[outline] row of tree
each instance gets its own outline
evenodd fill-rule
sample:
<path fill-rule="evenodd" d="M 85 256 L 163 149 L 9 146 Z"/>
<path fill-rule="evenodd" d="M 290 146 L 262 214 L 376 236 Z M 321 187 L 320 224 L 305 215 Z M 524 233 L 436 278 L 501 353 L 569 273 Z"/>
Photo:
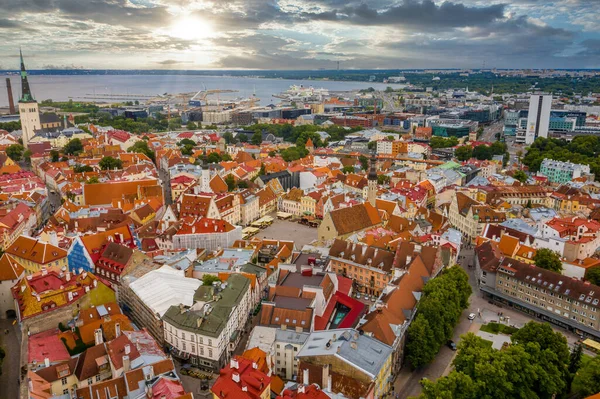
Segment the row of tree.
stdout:
<path fill-rule="evenodd" d="M 432 362 L 442 346 L 452 338 L 454 329 L 464 309 L 468 308 L 468 299 L 472 292 L 469 283 L 467 273 L 461 268 L 457 266 L 444 270 L 441 275 L 427 282 L 423 288 L 421 300 L 417 308 L 417 314 L 407 331 L 406 358 L 414 369 L 420 368 Z"/>
<path fill-rule="evenodd" d="M 456 149 L 454 154 L 456 158 L 460 161 L 465 161 L 474 158 L 480 160 L 490 160 L 496 155 L 507 155 L 507 146 L 505 143 L 498 141 L 489 146 L 483 144 L 473 147 L 469 145 L 464 145 Z"/>
<path fill-rule="evenodd" d="M 448 376 L 442 377 L 434 382 L 427 380 L 422 381 L 423 391 L 419 399 L 454 399 L 541 398 L 546 399 L 564 397 L 572 392 L 584 397 L 600 391 L 600 359 L 596 358 L 582 366 L 582 350 L 579 345 L 570 354 L 566 339 L 562 333 L 553 331 L 549 324 L 530 322 L 512 335 L 512 344 L 501 350 L 493 349 L 489 342 L 471 333 L 465 334 L 458 346 L 458 352 L 453 362 L 454 369 Z"/>

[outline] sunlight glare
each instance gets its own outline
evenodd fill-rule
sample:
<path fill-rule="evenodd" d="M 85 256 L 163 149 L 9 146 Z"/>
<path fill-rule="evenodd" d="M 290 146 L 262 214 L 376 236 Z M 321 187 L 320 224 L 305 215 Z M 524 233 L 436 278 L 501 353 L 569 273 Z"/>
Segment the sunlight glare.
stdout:
<path fill-rule="evenodd" d="M 213 36 L 214 33 L 212 25 L 208 22 L 198 18 L 193 18 L 183 17 L 175 22 L 169 30 L 168 33 L 170 36 L 186 40 L 198 40 L 207 38 Z"/>

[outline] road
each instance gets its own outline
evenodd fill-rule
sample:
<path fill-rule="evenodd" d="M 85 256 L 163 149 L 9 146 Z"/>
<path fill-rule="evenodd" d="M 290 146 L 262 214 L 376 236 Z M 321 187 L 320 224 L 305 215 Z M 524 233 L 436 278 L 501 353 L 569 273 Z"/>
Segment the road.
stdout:
<path fill-rule="evenodd" d="M 462 248 L 458 264 L 467 272 L 472 290 L 469 307 L 463 313 L 453 335 L 454 342 L 458 344 L 462 335 L 468 332 L 476 333 L 482 325 L 491 322 L 501 322 L 499 312 L 505 318 L 502 322 L 520 328 L 530 321 L 541 321 L 508 307 L 493 304 L 483 297 L 478 288 L 475 270 L 467 267 L 474 264 L 474 250 L 470 248 Z M 398 393 L 398 397 L 402 399 L 417 396 L 421 393 L 420 379 L 424 378 L 435 380 L 451 371 L 451 363 L 456 353 L 444 346 L 431 364 L 420 370 L 412 372 L 406 366 L 402 369 L 394 382 L 394 391 Z M 565 335 L 569 347 L 573 348 L 579 340 L 578 336 L 557 326 L 551 325 L 554 330 Z M 473 322 L 468 321 L 468 316 L 471 312 L 477 315 Z"/>
<path fill-rule="evenodd" d="M 495 138 L 496 133 L 502 132 L 503 128 L 503 124 L 502 120 L 498 120 L 500 121 L 495 122 L 488 126 L 484 126 L 484 130 L 479 140 L 480 141 L 489 142 L 493 142 L 497 141 L 496 136 Z"/>
<path fill-rule="evenodd" d="M 13 320 L 0 319 L 0 345 L 4 350 L 6 354 L 2 366 L 2 375 L 0 375 L 0 398 L 19 398 L 19 381 L 20 361 L 20 344 L 19 340 L 20 332 L 17 325 L 12 325 Z M 3 332 L 8 329 L 9 335 Z"/>

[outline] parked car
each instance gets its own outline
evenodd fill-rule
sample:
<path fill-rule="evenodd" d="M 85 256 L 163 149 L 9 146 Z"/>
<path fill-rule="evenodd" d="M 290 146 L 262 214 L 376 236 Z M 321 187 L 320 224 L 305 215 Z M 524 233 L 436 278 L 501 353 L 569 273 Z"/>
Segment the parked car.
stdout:
<path fill-rule="evenodd" d="M 475 313 L 471 313 L 468 315 L 468 319 L 472 321 L 473 320 L 476 318 L 476 314 Z"/>
<path fill-rule="evenodd" d="M 447 345 L 451 350 L 456 351 L 457 349 L 457 347 L 455 342 L 451 340 L 450 339 L 447 343 Z"/>

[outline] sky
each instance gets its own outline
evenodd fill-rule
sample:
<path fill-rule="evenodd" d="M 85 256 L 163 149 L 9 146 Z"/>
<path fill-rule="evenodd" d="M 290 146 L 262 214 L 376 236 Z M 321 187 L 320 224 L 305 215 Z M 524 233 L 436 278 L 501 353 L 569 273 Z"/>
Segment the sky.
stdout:
<path fill-rule="evenodd" d="M 335 69 L 339 60 L 341 69 L 488 68 L 600 68 L 600 0 L 222 0 L 0 0 L 0 69 L 18 69 L 18 48 L 22 48 L 28 68 L 153 69 Z"/>

